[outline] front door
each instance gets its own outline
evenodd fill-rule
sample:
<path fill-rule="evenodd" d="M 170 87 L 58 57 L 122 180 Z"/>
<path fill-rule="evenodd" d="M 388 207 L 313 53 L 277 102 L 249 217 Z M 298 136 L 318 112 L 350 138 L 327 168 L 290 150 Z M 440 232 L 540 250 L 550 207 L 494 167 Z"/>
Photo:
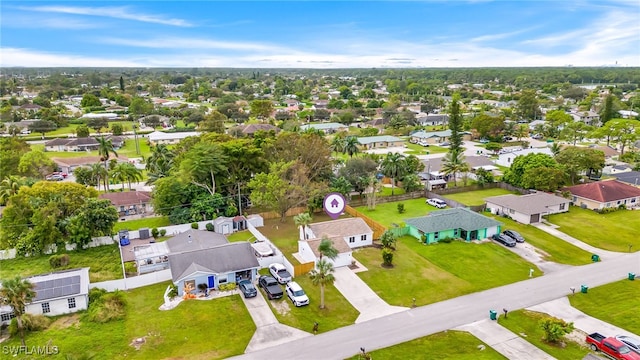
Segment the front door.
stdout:
<path fill-rule="evenodd" d="M 208 287 L 210 288 L 214 288 L 215 281 L 215 277 L 213 276 L 209 276 L 208 279 Z"/>

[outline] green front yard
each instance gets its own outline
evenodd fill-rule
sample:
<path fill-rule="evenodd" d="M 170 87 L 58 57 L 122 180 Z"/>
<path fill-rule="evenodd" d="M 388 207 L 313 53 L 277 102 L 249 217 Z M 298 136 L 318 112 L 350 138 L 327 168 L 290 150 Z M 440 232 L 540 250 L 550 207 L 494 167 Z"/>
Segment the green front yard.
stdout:
<path fill-rule="evenodd" d="M 56 322 L 46 330 L 29 334 L 26 339 L 27 346 L 50 344 L 59 348 L 60 358 L 75 359 L 93 358 L 108 359 L 157 359 L 161 358 L 220 359 L 242 354 L 249 342 L 256 328 L 239 294 L 232 296 L 206 301 L 193 300 L 185 301 L 172 310 L 162 312 L 158 308 L 163 302 L 162 296 L 169 282 L 126 291 L 127 307 L 125 320 L 99 324 L 84 321 L 84 314 L 80 314 L 58 317 Z M 144 338 L 146 342 L 137 350 L 129 344 L 136 338 Z M 19 346 L 19 338 L 15 337 L 2 345 Z"/>
<path fill-rule="evenodd" d="M 599 214 L 594 211 L 571 206 L 568 213 L 556 214 L 548 216 L 548 221 L 553 224 L 560 226 L 559 230 L 584 242 L 596 247 L 612 251 L 629 252 L 629 245 L 632 245 L 631 251 L 640 251 L 640 237 L 637 236 L 637 232 L 640 227 L 640 212 L 628 210 L 621 210 L 606 214 Z"/>
<path fill-rule="evenodd" d="M 264 220 L 264 226 L 257 229 L 271 241 L 275 246 L 279 248 L 290 261 L 294 264 L 298 262 L 291 256 L 294 253 L 298 252 L 299 228 L 294 223 L 293 217 L 287 217 L 284 222 L 280 222 L 280 218 Z M 312 215 L 312 223 L 332 220 L 331 218 L 323 212 L 319 212 Z"/>
<path fill-rule="evenodd" d="M 418 360 L 425 359 L 437 359 L 444 360 L 448 359 L 463 360 L 482 360 L 505 359 L 505 357 L 472 335 L 466 332 L 454 331 L 446 331 L 396 345 L 390 347 L 369 352 L 372 358 L 377 359 L 400 359 L 409 360 L 414 359 Z M 360 355 L 356 355 L 348 359 L 355 360 L 361 360 Z M 481 345 L 485 346 L 484 351 L 477 348 Z"/>
<path fill-rule="evenodd" d="M 634 281 L 624 280 L 593 288 L 590 288 L 587 294 L 578 293 L 569 297 L 571 305 L 589 315 L 622 328 L 636 334 L 640 334 L 640 313 L 638 310 L 640 307 L 640 278 Z"/>
<path fill-rule="evenodd" d="M 129 230 L 133 231 L 142 228 L 149 228 L 150 230 L 154 228 L 167 226 L 171 225 L 167 216 L 161 216 L 159 217 L 148 217 L 140 219 L 130 220 L 124 221 L 120 221 L 115 224 L 113 231 L 117 232 L 120 230 Z"/>
<path fill-rule="evenodd" d="M 541 313 L 523 310 L 509 312 L 506 320 L 503 315 L 498 318 L 498 323 L 516 334 L 520 334 L 524 339 L 547 353 L 560 360 L 572 360 L 584 358 L 590 351 L 587 347 L 573 341 L 565 340 L 566 346 L 556 344 L 548 343 L 543 340 L 544 332 L 539 325 L 539 321 L 549 315 Z"/>
<path fill-rule="evenodd" d="M 381 267 L 382 260 L 380 250 L 375 248 L 360 249 L 354 252 L 354 257 L 370 270 L 358 274 L 379 296 L 392 305 L 411 306 L 414 297 L 418 306 L 433 303 L 463 295 L 496 287 L 527 279 L 530 267 L 536 270 L 536 276 L 541 274 L 537 267 L 503 247 L 494 243 L 486 243 L 480 244 L 457 241 L 447 244 L 424 245 L 412 237 L 404 236 L 399 239 L 393 261 L 394 267 L 390 269 Z"/>
<path fill-rule="evenodd" d="M 56 270 L 89 267 L 90 269 L 89 273 L 91 282 L 98 282 L 122 278 L 122 268 L 120 262 L 120 255 L 118 245 L 106 245 L 78 251 L 65 252 L 69 255 L 70 261 L 68 266 L 62 268 L 54 269 L 50 268 L 49 259 L 50 255 L 44 255 L 29 257 L 18 257 L 14 259 L 4 260 L 0 260 L 0 279 L 6 279 L 17 276 L 26 277 L 35 275 L 48 273 Z"/>
<path fill-rule="evenodd" d="M 488 197 L 504 195 L 509 194 L 514 194 L 514 192 L 499 188 L 493 188 L 491 189 L 485 189 L 444 195 L 445 197 L 453 200 L 468 206 L 476 206 L 485 204 L 484 199 Z"/>
<path fill-rule="evenodd" d="M 437 209 L 425 203 L 425 198 L 418 198 L 401 201 L 377 204 L 374 210 L 370 210 L 365 206 L 355 207 L 356 210 L 368 216 L 374 220 L 387 227 L 391 227 L 394 224 L 399 224 L 404 222 L 404 219 L 424 216 L 430 212 Z M 405 213 L 399 214 L 397 207 L 400 203 L 404 204 Z"/>

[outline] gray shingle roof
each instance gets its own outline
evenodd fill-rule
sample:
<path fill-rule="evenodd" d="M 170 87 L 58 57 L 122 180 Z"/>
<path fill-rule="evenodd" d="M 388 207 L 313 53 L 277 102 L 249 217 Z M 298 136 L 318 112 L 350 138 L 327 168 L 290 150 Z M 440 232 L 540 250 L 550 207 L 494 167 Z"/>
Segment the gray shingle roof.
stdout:
<path fill-rule="evenodd" d="M 518 196 L 513 194 L 490 197 L 485 199 L 486 202 L 491 203 L 508 208 L 520 213 L 529 215 L 534 214 L 539 214 L 548 212 L 548 207 L 558 205 L 564 203 L 568 204 L 570 200 L 542 192 L 541 192 Z"/>
<path fill-rule="evenodd" d="M 357 139 L 360 144 L 369 144 L 377 142 L 399 142 L 404 141 L 401 139 L 393 136 L 387 135 L 383 135 L 379 136 L 363 137 L 358 137 Z"/>
<path fill-rule="evenodd" d="M 368 226 L 362 218 L 343 218 L 329 221 L 310 224 L 309 227 L 317 238 L 322 238 L 324 235 L 330 238 L 335 236 L 343 237 L 364 234 L 372 232 L 371 228 Z"/>
<path fill-rule="evenodd" d="M 218 233 L 207 231 L 190 229 L 171 238 L 166 241 L 170 252 L 173 254 L 181 252 L 189 252 L 191 251 L 208 249 L 229 243 L 227 239 L 224 235 Z"/>
<path fill-rule="evenodd" d="M 488 228 L 494 226 L 501 225 L 501 223 L 493 219 L 474 212 L 466 208 L 453 208 L 442 210 L 434 211 L 423 217 L 415 218 L 405 219 L 406 224 L 412 226 L 425 233 L 430 233 L 455 229 L 460 229 L 470 231 Z"/>
<path fill-rule="evenodd" d="M 240 271 L 259 267 L 259 263 L 249 242 L 235 242 L 218 246 L 210 249 L 178 253 L 169 255 L 169 262 L 173 281 L 176 282 L 198 271 L 215 274 L 222 274 L 234 271 Z"/>

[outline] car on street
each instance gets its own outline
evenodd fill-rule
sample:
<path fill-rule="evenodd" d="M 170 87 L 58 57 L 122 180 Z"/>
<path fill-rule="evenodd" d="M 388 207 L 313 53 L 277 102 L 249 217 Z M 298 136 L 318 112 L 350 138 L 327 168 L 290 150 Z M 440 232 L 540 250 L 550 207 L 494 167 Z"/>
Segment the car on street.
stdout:
<path fill-rule="evenodd" d="M 296 307 L 304 306 L 309 304 L 309 298 L 301 287 L 295 281 L 289 281 L 286 286 L 286 291 L 287 295 Z"/>
<path fill-rule="evenodd" d="M 53 181 L 60 181 L 64 180 L 64 177 L 61 175 L 52 175 L 54 174 L 46 176 L 46 180 Z"/>
<path fill-rule="evenodd" d="M 640 354 L 634 352 L 623 342 L 616 338 L 608 337 L 596 332 L 588 335 L 587 334 L 586 341 L 592 351 L 599 351 L 611 358 L 621 360 L 640 360 Z"/>
<path fill-rule="evenodd" d="M 446 207 L 447 207 L 447 203 L 443 200 L 435 198 L 431 198 L 426 200 L 426 203 L 437 208 L 442 209 Z"/>
<path fill-rule="evenodd" d="M 283 297 L 283 291 L 281 287 L 276 280 L 276 279 L 271 276 L 264 275 L 259 278 L 258 283 L 259 287 L 263 288 L 269 299 L 278 299 Z"/>
<path fill-rule="evenodd" d="M 238 282 L 238 284 L 239 288 L 245 298 L 249 298 L 256 297 L 257 295 L 257 290 L 253 284 L 250 280 L 242 280 Z"/>
<path fill-rule="evenodd" d="M 438 145 L 442 147 L 447 147 L 451 144 L 450 143 L 445 141 L 446 142 L 439 143 Z"/>
<path fill-rule="evenodd" d="M 269 270 L 272 276 L 281 284 L 285 284 L 291 281 L 292 280 L 292 276 L 291 275 L 283 264 L 277 263 L 273 263 L 269 265 Z"/>
<path fill-rule="evenodd" d="M 502 232 L 504 233 L 503 234 L 515 240 L 516 242 L 523 243 L 525 242 L 525 240 L 523 236 L 517 232 L 513 230 L 506 230 Z"/>
<path fill-rule="evenodd" d="M 488 139 L 484 138 L 483 138 L 478 141 L 482 144 L 486 144 L 490 142 Z"/>
<path fill-rule="evenodd" d="M 622 335 L 616 335 L 618 336 L 614 337 L 626 345 L 633 351 L 639 354 L 640 354 L 640 339 L 628 336 Z"/>
<path fill-rule="evenodd" d="M 513 239 L 503 234 L 494 234 L 493 236 L 492 234 L 492 239 L 503 244 L 504 245 L 508 247 L 515 247 L 517 242 Z"/>

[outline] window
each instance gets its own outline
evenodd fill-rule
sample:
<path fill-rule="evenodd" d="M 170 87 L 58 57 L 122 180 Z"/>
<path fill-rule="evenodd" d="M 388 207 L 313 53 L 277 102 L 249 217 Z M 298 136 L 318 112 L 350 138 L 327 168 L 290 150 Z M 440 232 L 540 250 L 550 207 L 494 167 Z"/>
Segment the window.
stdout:
<path fill-rule="evenodd" d="M 191 291 L 196 290 L 195 281 L 196 280 L 189 280 L 184 282 L 184 287 L 187 288 L 191 289 Z"/>
<path fill-rule="evenodd" d="M 76 308 L 76 299 L 74 298 L 68 298 L 68 308 L 71 309 Z"/>
<path fill-rule="evenodd" d="M 434 235 L 434 240 L 438 240 L 439 236 L 439 232 L 435 232 Z"/>
<path fill-rule="evenodd" d="M 361 241 L 367 241 L 367 236 L 365 235 L 361 235 Z"/>
<path fill-rule="evenodd" d="M 49 313 L 50 311 L 50 306 L 48 302 L 44 303 L 42 303 L 42 310 L 43 314 Z"/>
<path fill-rule="evenodd" d="M 630 203 L 635 203 L 636 202 L 636 198 L 632 198 L 630 201 Z"/>
<path fill-rule="evenodd" d="M 459 229 L 454 229 L 454 237 L 458 237 Z"/>
<path fill-rule="evenodd" d="M 5 321 L 9 321 L 14 318 L 15 318 L 15 314 L 12 312 L 8 312 L 10 313 L 2 313 L 0 316 L 0 321 L 4 322 Z"/>
<path fill-rule="evenodd" d="M 509 209 L 509 213 L 512 214 L 516 213 L 515 212 L 513 209 Z"/>
<path fill-rule="evenodd" d="M 560 203 L 559 210 L 565 210 L 566 203 L 565 205 L 565 203 L 562 203 L 561 205 Z"/>
<path fill-rule="evenodd" d="M 355 241 L 355 237 L 353 236 L 351 237 L 349 237 L 349 243 L 354 243 Z"/>

